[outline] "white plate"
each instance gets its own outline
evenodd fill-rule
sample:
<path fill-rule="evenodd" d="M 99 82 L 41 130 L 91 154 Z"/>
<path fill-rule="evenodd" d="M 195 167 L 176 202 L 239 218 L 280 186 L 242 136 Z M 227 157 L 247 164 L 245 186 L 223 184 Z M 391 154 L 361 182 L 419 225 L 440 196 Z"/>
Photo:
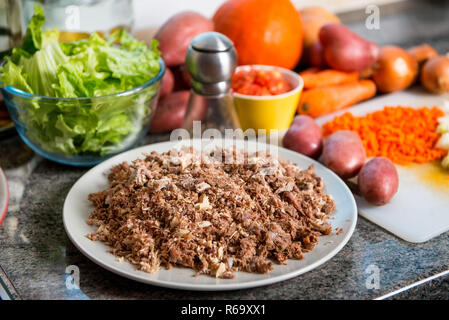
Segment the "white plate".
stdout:
<path fill-rule="evenodd" d="M 194 277 L 194 270 L 176 267 L 169 270 L 162 269 L 152 275 L 138 270 L 128 262 L 118 262 L 115 256 L 106 251 L 110 248 L 99 241 L 94 242 L 88 239 L 87 235 L 95 231 L 96 227 L 87 225 L 88 215 L 94 209 L 88 200 L 88 194 L 103 190 L 108 187 L 107 173 L 111 167 L 124 161 L 130 162 L 138 158 L 143 158 L 142 154 L 153 151 L 166 152 L 175 146 L 175 142 L 165 142 L 138 148 L 116 156 L 98 165 L 90 170 L 76 182 L 66 197 L 63 210 L 63 221 L 67 234 L 76 247 L 91 260 L 110 271 L 131 279 L 150 284 L 164 287 L 180 289 L 214 291 L 242 289 L 266 285 L 292 278 L 318 267 L 338 253 L 349 240 L 355 228 L 357 217 L 357 208 L 352 194 L 344 182 L 332 172 L 317 162 L 302 155 L 283 148 L 272 146 L 278 152 L 278 156 L 296 164 L 301 168 L 307 168 L 310 164 L 314 164 L 318 175 L 324 179 L 327 192 L 333 196 L 337 209 L 331 221 L 333 229 L 332 234 L 320 237 L 319 242 L 311 252 L 304 254 L 304 260 L 289 260 L 286 265 L 280 265 L 274 264 L 274 269 L 267 274 L 258 274 L 243 272 L 235 272 L 233 279 L 218 279 L 205 275 Z M 248 150 L 252 150 L 262 145 L 250 142 Z M 339 235 L 334 231 L 338 228 L 343 228 Z M 190 139 L 182 143 L 191 143 Z M 215 143 L 221 143 L 220 139 Z"/>

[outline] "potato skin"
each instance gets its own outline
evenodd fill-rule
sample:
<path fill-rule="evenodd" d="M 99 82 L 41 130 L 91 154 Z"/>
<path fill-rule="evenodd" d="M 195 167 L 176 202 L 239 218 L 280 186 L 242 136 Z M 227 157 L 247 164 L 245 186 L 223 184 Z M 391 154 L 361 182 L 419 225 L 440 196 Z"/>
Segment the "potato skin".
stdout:
<path fill-rule="evenodd" d="M 356 176 L 366 161 L 366 153 L 362 142 L 357 133 L 347 130 L 343 130 L 332 133 L 324 142 L 323 151 L 321 159 L 325 166 L 332 170 L 343 179 L 348 179 Z"/>
<path fill-rule="evenodd" d="M 165 73 L 162 79 L 160 93 L 159 95 L 160 97 L 161 98 L 167 95 L 173 91 L 174 85 L 174 78 L 173 74 L 169 68 L 165 68 Z"/>
<path fill-rule="evenodd" d="M 295 117 L 290 127 L 287 132 L 283 138 L 283 145 L 284 147 L 305 155 L 312 158 L 316 158 L 320 155 L 322 148 L 322 135 L 320 126 L 309 116 L 304 115 L 300 115 Z"/>
<path fill-rule="evenodd" d="M 372 65 L 378 59 L 380 50 L 377 44 L 368 41 L 362 38 L 348 28 L 343 25 L 331 23 L 323 26 L 320 30 L 319 37 L 324 49 L 324 57 L 327 64 L 334 69 L 348 72 L 355 71 L 360 71 Z"/>
<path fill-rule="evenodd" d="M 379 206 L 387 204 L 397 192 L 399 184 L 398 174 L 395 166 L 389 159 L 382 157 L 376 157 L 367 162 L 360 171 L 358 177 L 358 184 L 360 192 L 367 202 Z"/>
<path fill-rule="evenodd" d="M 325 62 L 324 55 L 323 46 L 322 46 L 320 41 L 318 41 L 312 45 L 308 50 L 310 65 L 317 68 L 323 68 L 323 69 L 327 67 L 326 60 Z"/>
<path fill-rule="evenodd" d="M 150 133 L 160 133 L 165 132 L 176 129 L 182 127 L 185 115 L 190 94 L 190 90 L 184 90 L 171 93 L 164 97 L 160 99 L 157 106 L 153 116 L 150 129 Z"/>
<path fill-rule="evenodd" d="M 213 22 L 200 14 L 192 11 L 184 11 L 175 15 L 162 25 L 155 37 L 159 42 L 159 49 L 162 54 L 162 58 L 168 67 L 175 66 L 185 63 L 185 55 L 192 39 L 196 36 L 204 32 L 213 31 Z"/>

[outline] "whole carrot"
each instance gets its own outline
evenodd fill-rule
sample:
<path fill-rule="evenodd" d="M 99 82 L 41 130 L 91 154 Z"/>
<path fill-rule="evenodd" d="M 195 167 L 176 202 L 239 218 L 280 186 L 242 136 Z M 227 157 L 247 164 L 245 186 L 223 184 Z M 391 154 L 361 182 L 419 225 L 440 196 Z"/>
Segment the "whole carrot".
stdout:
<path fill-rule="evenodd" d="M 315 74 L 319 72 L 320 70 L 321 72 L 321 69 L 313 67 L 306 69 L 300 72 L 299 75 L 301 75 L 303 77 L 305 75 L 311 74 Z"/>
<path fill-rule="evenodd" d="M 343 84 L 348 83 L 355 82 L 359 80 L 359 74 L 356 72 L 346 72 L 330 69 L 322 70 L 318 70 L 314 68 L 303 70 L 299 75 L 300 75 L 304 81 L 304 89 L 310 89 L 330 86 Z"/>
<path fill-rule="evenodd" d="M 312 117 L 316 117 L 331 113 L 348 107 L 354 104 L 372 97 L 376 94 L 376 87 L 373 81 L 369 80 L 361 80 L 356 82 L 352 83 L 306 90 L 302 93 L 298 109 L 298 113 L 308 115 Z"/>

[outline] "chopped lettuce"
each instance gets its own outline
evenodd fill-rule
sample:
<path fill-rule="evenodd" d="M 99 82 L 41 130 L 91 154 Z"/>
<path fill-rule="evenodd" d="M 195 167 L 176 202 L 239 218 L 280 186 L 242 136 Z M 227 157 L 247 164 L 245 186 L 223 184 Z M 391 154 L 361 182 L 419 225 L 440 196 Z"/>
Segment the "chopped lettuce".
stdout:
<path fill-rule="evenodd" d="M 441 136 L 436 145 L 436 147 L 445 150 L 449 151 L 449 116 L 447 115 L 438 119 L 439 124 L 437 128 L 436 132 L 441 135 Z M 448 169 L 449 169 L 449 153 L 444 159 L 443 157 L 442 164 L 443 168 Z"/>
<path fill-rule="evenodd" d="M 45 23 L 45 17 L 43 7 L 39 5 L 34 5 L 34 14 L 27 28 L 22 47 L 23 51 L 28 53 L 33 54 L 41 48 L 42 42 L 42 28 Z"/>
<path fill-rule="evenodd" d="M 437 128 L 437 133 L 439 134 L 443 134 L 449 132 L 449 116 L 446 116 L 439 118 L 438 121 L 439 124 Z"/>
<path fill-rule="evenodd" d="M 437 142 L 436 147 L 444 150 L 449 151 L 449 132 L 445 132 L 445 133 L 441 135 L 441 136 Z"/>
<path fill-rule="evenodd" d="M 0 86 L 11 86 L 34 95 L 65 98 L 85 98 L 77 100 L 59 100 L 51 101 L 37 98 L 29 102 L 18 101 L 19 106 L 26 111 L 18 113 L 21 120 L 28 129 L 27 135 L 48 151 L 73 155 L 84 154 L 96 154 L 101 155 L 119 149 L 137 134 L 148 117 L 148 100 L 156 94 L 156 84 L 136 94 L 117 97 L 110 95 L 130 90 L 143 85 L 155 77 L 160 71 L 158 43 L 154 39 L 149 47 L 143 42 L 137 40 L 124 30 L 117 30 L 106 39 L 94 32 L 89 38 L 73 42 L 59 43 L 59 31 L 55 29 L 42 31 L 45 20 L 44 12 L 41 6 L 36 5 L 34 14 L 28 26 L 22 47 L 14 49 L 11 56 L 0 69 Z"/>

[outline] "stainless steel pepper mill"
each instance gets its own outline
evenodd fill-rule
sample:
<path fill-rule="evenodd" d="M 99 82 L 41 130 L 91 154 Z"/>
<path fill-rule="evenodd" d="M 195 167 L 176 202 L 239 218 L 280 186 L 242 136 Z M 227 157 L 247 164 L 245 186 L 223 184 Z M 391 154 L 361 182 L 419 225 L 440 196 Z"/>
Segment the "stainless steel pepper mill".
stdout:
<path fill-rule="evenodd" d="M 189 48 L 186 54 L 186 65 L 191 77 L 191 83 L 192 87 L 188 105 L 184 122 L 184 128 L 191 130 L 194 121 L 201 120 L 202 131 L 208 128 L 215 128 L 221 131 L 225 129 L 235 129 L 240 128 L 231 93 L 231 80 L 237 64 L 237 55 L 232 41 L 222 34 L 215 32 L 208 32 L 199 35 L 192 40 Z"/>

